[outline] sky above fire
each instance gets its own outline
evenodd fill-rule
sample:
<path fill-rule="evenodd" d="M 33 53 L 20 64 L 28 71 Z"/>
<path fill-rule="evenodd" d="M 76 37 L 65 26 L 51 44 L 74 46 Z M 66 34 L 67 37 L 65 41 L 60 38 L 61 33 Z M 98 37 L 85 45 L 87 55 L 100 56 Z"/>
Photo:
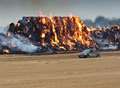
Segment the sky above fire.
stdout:
<path fill-rule="evenodd" d="M 113 18 L 111 17 L 120 18 L 120 14 L 119 10 L 120 6 L 120 0 L 0 0 L 0 25 L 5 25 L 11 22 L 14 22 L 21 18 L 23 16 L 32 16 L 45 15 L 49 16 L 50 15 L 59 15 L 57 16 L 75 15 L 79 16 L 84 19 L 88 18 L 93 19 L 98 16 L 100 15 L 111 18 Z"/>

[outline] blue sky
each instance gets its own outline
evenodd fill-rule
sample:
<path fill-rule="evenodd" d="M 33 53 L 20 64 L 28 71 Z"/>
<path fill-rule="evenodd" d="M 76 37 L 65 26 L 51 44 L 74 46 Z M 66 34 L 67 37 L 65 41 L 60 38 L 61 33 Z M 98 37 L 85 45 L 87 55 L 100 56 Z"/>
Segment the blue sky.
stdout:
<path fill-rule="evenodd" d="M 114 18 L 120 18 L 120 11 L 119 13 L 120 5 L 120 0 L 0 0 L 0 25 L 4 25 L 8 24 L 8 23 L 13 21 L 14 22 L 21 18 L 23 16 L 36 16 L 42 13 L 45 15 L 50 15 L 48 14 L 55 15 L 64 16 L 74 14 L 72 15 L 77 15 L 84 19 L 88 18 L 93 19 L 100 15 L 110 18 L 116 17 Z"/>

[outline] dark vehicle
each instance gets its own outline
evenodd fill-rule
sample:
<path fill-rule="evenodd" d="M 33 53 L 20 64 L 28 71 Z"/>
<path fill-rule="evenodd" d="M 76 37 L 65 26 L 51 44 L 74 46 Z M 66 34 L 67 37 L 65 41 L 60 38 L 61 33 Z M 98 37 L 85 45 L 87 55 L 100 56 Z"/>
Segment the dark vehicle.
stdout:
<path fill-rule="evenodd" d="M 101 56 L 100 55 L 98 51 L 93 49 L 86 49 L 80 53 L 79 58 L 93 58 Z"/>

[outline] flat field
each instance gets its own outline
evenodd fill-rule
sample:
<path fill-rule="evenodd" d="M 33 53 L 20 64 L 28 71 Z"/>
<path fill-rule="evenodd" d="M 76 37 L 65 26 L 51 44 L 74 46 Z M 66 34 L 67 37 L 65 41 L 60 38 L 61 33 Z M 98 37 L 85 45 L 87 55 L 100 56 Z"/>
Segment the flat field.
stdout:
<path fill-rule="evenodd" d="M 48 55 L 40 55 L 42 56 L 36 55 L 1 55 L 0 58 L 0 88 L 120 88 L 120 52 L 118 52 L 114 51 L 116 52 L 102 53 L 101 52 L 101 57 L 97 58 L 93 58 L 83 59 L 78 58 L 78 54 L 66 54 Z"/>

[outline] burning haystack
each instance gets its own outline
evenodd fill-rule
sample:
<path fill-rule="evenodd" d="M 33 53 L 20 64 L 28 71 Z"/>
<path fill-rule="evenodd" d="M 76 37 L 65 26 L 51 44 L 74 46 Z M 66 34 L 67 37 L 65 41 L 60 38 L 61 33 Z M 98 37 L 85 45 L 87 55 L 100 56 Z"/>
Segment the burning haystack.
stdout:
<path fill-rule="evenodd" d="M 94 47 L 95 45 L 95 43 L 90 36 L 91 33 L 90 29 L 88 29 L 78 16 L 66 17 L 55 16 L 53 17 L 24 17 L 20 20 L 18 22 L 16 25 L 12 23 L 11 23 L 8 31 L 14 35 L 18 35 L 28 39 L 34 46 L 40 47 L 39 49 L 40 52 L 46 50 L 44 51 L 54 50 L 58 51 L 61 50 L 70 51 L 74 50 L 76 51 L 80 50 L 84 48 Z M 36 51 L 38 51 L 37 49 Z M 16 47 L 16 44 L 15 45 Z M 21 47 L 21 44 L 20 45 Z M 18 48 L 18 45 L 17 46 Z"/>

